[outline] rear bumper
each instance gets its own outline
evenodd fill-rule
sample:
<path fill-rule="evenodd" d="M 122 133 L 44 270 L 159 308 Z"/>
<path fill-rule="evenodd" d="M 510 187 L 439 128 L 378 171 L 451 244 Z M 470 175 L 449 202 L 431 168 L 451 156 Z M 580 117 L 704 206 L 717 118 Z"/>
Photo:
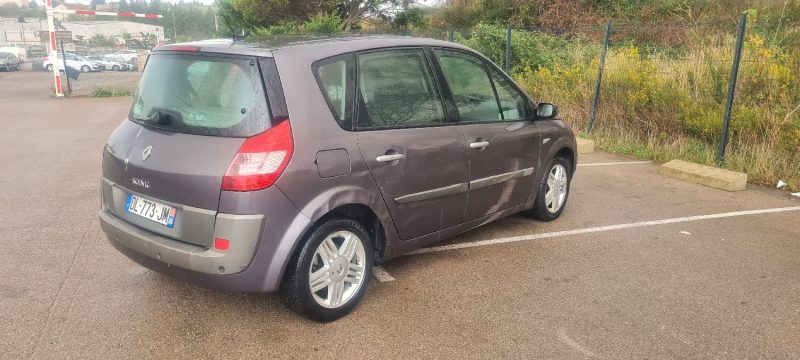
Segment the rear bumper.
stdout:
<path fill-rule="evenodd" d="M 210 236 L 227 239 L 231 243 L 228 251 L 219 251 L 205 245 L 199 245 L 177 240 L 167 235 L 155 233 L 118 216 L 109 209 L 105 193 L 98 216 L 102 228 L 112 246 L 129 258 L 147 268 L 179 280 L 216 290 L 243 292 L 275 292 L 279 288 L 285 267 L 292 255 L 296 244 L 310 224 L 310 220 L 304 216 L 297 209 L 276 187 L 250 193 L 222 192 L 219 210 L 212 218 L 205 220 L 212 223 Z M 269 214 L 265 215 L 237 215 L 233 214 Z"/>
<path fill-rule="evenodd" d="M 264 215 L 240 215 L 218 214 L 216 220 L 214 237 L 229 240 L 231 245 L 227 252 L 191 244 L 168 238 L 148 231 L 128 223 L 104 209 L 99 212 L 101 226 L 108 238 L 117 248 L 124 247 L 148 257 L 158 260 L 168 265 L 204 274 L 218 274 L 222 275 L 239 273 L 247 268 L 251 261 L 258 245 L 264 221 Z"/>

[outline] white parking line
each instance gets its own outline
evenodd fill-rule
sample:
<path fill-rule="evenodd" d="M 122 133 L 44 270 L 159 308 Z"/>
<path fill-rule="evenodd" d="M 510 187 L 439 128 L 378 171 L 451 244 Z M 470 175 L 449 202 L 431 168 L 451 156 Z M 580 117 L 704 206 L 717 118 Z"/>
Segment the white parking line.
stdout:
<path fill-rule="evenodd" d="M 599 166 L 625 165 L 640 164 L 649 164 L 653 162 L 651 161 L 627 161 L 623 162 L 617 162 L 595 163 L 580 163 L 577 165 L 578 167 Z"/>
<path fill-rule="evenodd" d="M 405 255 L 412 255 L 469 248 L 483 246 L 535 240 L 564 236 L 592 233 L 660 225 L 715 219 L 784 212 L 800 211 L 800 206 L 789 207 L 762 209 L 722 213 L 675 218 L 605 226 L 578 229 L 502 238 L 455 244 L 422 248 L 408 253 Z"/>
<path fill-rule="evenodd" d="M 387 282 L 396 280 L 381 266 L 379 265 L 373 268 L 373 274 L 378 281 L 383 282 Z"/>

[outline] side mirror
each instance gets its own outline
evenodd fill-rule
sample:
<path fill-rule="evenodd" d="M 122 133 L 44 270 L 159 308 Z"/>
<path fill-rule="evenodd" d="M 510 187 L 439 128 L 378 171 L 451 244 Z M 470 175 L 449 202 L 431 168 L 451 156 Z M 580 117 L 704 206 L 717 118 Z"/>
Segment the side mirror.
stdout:
<path fill-rule="evenodd" d="M 536 114 L 537 119 L 542 120 L 552 119 L 558 115 L 558 107 L 550 103 L 539 103 L 537 109 L 537 116 Z"/>

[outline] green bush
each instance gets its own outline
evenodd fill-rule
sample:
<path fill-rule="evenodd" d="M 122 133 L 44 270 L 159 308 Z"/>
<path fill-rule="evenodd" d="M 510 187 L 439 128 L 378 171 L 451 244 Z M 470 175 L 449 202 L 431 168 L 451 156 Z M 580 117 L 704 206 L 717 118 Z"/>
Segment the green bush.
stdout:
<path fill-rule="evenodd" d="M 96 88 L 90 93 L 89 97 L 115 97 L 132 96 L 132 91 L 125 89 L 116 89 L 100 88 Z"/>
<path fill-rule="evenodd" d="M 275 25 L 267 27 L 257 27 L 253 29 L 251 36 L 260 37 L 264 37 L 280 35 L 289 34 L 294 34 L 300 32 L 296 24 L 290 23 L 280 23 Z"/>
<path fill-rule="evenodd" d="M 542 67 L 552 69 L 557 65 L 567 65 L 579 62 L 587 62 L 597 54 L 597 50 L 587 45 L 585 41 L 577 38 L 568 38 L 551 35 L 540 32 L 535 32 L 523 30 L 512 30 L 511 41 L 511 61 L 513 73 L 523 71 L 526 66 L 535 69 Z M 504 64 L 507 32 L 504 26 L 481 23 L 477 25 L 468 33 L 456 33 L 455 41 L 477 50 L 499 65 Z"/>
<path fill-rule="evenodd" d="M 329 15 L 320 14 L 313 17 L 308 21 L 301 25 L 304 32 L 314 34 L 331 34 L 342 33 L 345 27 L 345 23 L 340 17 Z"/>

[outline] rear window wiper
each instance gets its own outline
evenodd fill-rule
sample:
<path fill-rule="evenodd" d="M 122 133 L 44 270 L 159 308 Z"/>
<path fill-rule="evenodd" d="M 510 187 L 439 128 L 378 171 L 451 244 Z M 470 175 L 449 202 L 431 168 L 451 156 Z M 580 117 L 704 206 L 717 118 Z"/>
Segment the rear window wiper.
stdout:
<path fill-rule="evenodd" d="M 134 117 L 135 120 L 143 122 L 151 123 L 163 126 L 170 126 L 179 124 L 183 124 L 182 117 L 181 113 L 177 112 L 177 111 L 159 108 L 154 108 L 151 112 L 150 116 L 146 118 L 142 118 Z"/>

